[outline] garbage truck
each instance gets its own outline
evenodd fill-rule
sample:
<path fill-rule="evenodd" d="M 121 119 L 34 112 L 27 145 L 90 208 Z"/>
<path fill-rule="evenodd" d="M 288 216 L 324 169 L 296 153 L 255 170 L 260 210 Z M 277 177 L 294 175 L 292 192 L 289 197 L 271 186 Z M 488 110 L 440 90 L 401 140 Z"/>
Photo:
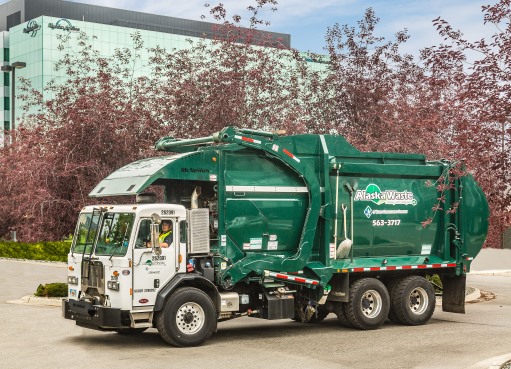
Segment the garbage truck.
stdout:
<path fill-rule="evenodd" d="M 102 204 L 86 206 L 81 210 L 68 257 L 68 298 L 62 301 L 62 315 L 81 327 L 129 334 L 155 327 L 165 342 L 177 346 L 195 346 L 204 343 L 217 329 L 217 323 L 241 316 L 273 320 L 289 318 L 302 323 L 322 321 L 332 312 L 344 327 L 365 330 L 377 329 L 388 319 L 398 324 L 413 326 L 427 323 L 434 313 L 436 297 L 430 276 L 440 276 L 442 291 L 442 310 L 464 314 L 466 275 L 486 238 L 489 212 L 485 195 L 471 175 L 459 173 L 460 164 L 447 161 L 427 161 L 424 155 L 359 151 L 341 136 L 306 134 L 298 135 L 228 127 L 210 136 L 192 139 L 161 138 L 155 148 L 172 154 L 136 161 L 117 170 L 100 182 L 89 194 L 93 197 L 133 196 L 132 204 Z M 166 225 L 165 242 L 160 229 Z"/>

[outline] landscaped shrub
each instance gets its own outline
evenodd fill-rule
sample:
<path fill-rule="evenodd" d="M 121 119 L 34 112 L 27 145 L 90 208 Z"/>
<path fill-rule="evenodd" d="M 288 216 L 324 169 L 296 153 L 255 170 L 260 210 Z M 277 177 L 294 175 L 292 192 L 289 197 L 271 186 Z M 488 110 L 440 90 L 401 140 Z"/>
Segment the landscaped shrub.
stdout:
<path fill-rule="evenodd" d="M 441 279 L 439 275 L 438 274 L 434 274 L 430 276 L 426 276 L 426 277 L 431 283 L 434 286 L 436 294 L 437 293 L 442 293 L 442 289 L 443 287 Z"/>
<path fill-rule="evenodd" d="M 0 241 L 0 257 L 36 260 L 59 261 L 67 262 L 67 257 L 70 247 L 70 241 L 55 241 L 31 243 L 27 243 L 8 241 Z"/>
<path fill-rule="evenodd" d="M 37 289 L 34 295 L 40 297 L 67 297 L 68 289 L 68 288 L 66 283 L 50 283 L 44 285 L 40 284 Z"/>

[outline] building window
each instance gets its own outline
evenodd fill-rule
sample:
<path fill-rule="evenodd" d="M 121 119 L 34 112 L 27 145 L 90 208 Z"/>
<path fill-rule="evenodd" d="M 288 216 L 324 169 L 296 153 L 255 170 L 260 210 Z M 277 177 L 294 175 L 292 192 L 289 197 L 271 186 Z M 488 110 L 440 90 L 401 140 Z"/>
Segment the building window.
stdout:
<path fill-rule="evenodd" d="M 9 86 L 10 84 L 10 74 L 8 72 L 4 72 L 3 75 L 3 86 Z"/>
<path fill-rule="evenodd" d="M 4 110 L 10 110 L 10 98 L 8 97 L 4 97 Z"/>
<path fill-rule="evenodd" d="M 10 58 L 9 57 L 9 48 L 4 48 L 3 51 L 4 56 L 4 60 L 3 61 L 5 62 L 9 62 Z"/>
<path fill-rule="evenodd" d="M 17 12 L 7 16 L 7 30 L 8 30 L 12 27 L 19 25 L 21 22 L 21 11 L 19 11 Z"/>

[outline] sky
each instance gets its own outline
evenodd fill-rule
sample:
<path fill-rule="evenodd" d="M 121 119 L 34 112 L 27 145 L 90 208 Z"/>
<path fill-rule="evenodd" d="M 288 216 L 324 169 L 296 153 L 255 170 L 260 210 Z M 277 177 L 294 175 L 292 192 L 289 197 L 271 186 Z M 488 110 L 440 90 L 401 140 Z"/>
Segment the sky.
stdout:
<path fill-rule="evenodd" d="M 261 29 L 291 34 L 291 46 L 299 50 L 323 53 L 325 44 L 324 38 L 327 29 L 335 24 L 355 26 L 362 17 L 367 8 L 372 7 L 380 20 L 376 34 L 390 40 L 395 33 L 406 28 L 411 36 L 410 40 L 404 45 L 402 51 L 417 56 L 422 48 L 438 44 L 442 41 L 431 21 L 440 16 L 451 23 L 455 29 L 461 29 L 469 40 L 476 40 L 492 34 L 494 30 L 491 25 L 484 26 L 481 6 L 496 3 L 496 0 L 345 0 L 278 0 L 277 12 L 265 11 L 263 17 L 271 21 L 270 27 Z M 204 6 L 205 3 L 216 4 L 214 0 L 159 1 L 137 0 L 80 0 L 79 2 L 196 20 L 201 20 L 201 15 L 207 15 L 208 11 Z M 244 0 L 222 0 L 230 14 L 242 14 L 248 4 L 252 4 L 256 1 Z"/>

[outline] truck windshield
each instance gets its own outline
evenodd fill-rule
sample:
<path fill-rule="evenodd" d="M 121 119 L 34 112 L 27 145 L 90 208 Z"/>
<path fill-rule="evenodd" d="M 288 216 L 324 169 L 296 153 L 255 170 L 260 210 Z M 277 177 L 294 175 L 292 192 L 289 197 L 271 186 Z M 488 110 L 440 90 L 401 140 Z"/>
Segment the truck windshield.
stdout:
<path fill-rule="evenodd" d="M 131 213 L 105 213 L 103 217 L 99 235 L 95 251 L 95 255 L 123 256 L 126 254 L 133 226 L 135 214 Z"/>
<path fill-rule="evenodd" d="M 85 254 L 89 254 L 91 250 L 94 240 L 96 236 L 98 220 L 99 220 L 99 213 L 95 214 L 91 213 L 81 213 L 79 217 L 75 233 L 74 242 L 72 248 L 72 252 L 79 253 L 83 253 L 86 247 Z"/>

